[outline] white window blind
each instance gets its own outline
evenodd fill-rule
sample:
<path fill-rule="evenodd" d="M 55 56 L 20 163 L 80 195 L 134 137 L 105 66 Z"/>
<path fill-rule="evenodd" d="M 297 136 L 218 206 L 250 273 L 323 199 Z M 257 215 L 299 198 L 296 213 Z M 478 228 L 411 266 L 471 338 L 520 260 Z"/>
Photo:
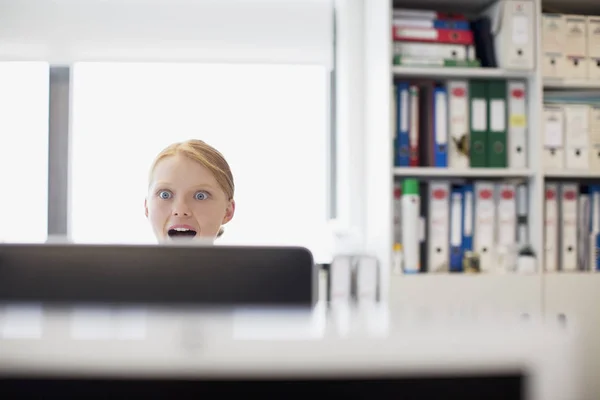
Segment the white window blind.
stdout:
<path fill-rule="evenodd" d="M 0 59 L 43 59 L 55 64 L 66 64 L 76 61 L 200 61 L 262 63 L 309 63 L 332 67 L 333 0 L 0 0 Z"/>
<path fill-rule="evenodd" d="M 49 64 L 40 62 L 0 62 L 0 177 L 4 194 L 0 198 L 0 241 L 11 242 L 44 242 L 47 237 L 48 181 L 48 127 L 49 105 Z"/>
<path fill-rule="evenodd" d="M 204 140 L 222 152 L 231 165 L 236 185 L 236 214 L 218 243 L 251 244 L 302 245 L 311 249 L 319 262 L 329 258 L 327 221 L 328 121 L 328 76 L 326 68 L 319 66 L 294 65 L 138 63 L 76 63 L 72 72 L 71 184 L 70 237 L 76 242 L 154 242 L 151 229 L 143 213 L 143 202 L 147 188 L 147 173 L 153 159 L 160 150 L 172 142 L 195 138 Z"/>

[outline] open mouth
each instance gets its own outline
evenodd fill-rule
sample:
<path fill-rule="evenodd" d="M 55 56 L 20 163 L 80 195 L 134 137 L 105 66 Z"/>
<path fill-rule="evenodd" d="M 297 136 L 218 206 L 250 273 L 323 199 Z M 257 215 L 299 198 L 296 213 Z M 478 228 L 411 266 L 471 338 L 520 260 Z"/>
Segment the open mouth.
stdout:
<path fill-rule="evenodd" d="M 170 229 L 168 230 L 168 234 L 169 238 L 174 239 L 190 239 L 195 237 L 197 233 L 195 230 L 184 228 L 173 228 L 175 229 Z"/>

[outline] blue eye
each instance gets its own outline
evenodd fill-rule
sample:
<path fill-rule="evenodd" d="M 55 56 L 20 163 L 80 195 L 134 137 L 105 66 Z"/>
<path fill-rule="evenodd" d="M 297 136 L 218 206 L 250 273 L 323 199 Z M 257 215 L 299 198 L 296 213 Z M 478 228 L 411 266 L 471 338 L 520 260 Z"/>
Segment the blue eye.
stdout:
<path fill-rule="evenodd" d="M 206 200 L 208 197 L 208 193 L 204 192 L 200 191 L 202 192 L 197 192 L 195 195 L 195 199 L 198 200 Z"/>
<path fill-rule="evenodd" d="M 160 198 L 166 200 L 166 199 L 170 199 L 172 195 L 169 191 L 163 190 L 159 192 L 158 195 Z"/>

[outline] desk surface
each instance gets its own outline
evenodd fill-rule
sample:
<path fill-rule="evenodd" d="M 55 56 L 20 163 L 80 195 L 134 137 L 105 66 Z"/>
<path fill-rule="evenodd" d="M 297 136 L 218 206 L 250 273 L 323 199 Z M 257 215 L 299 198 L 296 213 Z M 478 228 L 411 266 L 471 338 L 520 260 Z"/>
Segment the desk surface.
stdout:
<path fill-rule="evenodd" d="M 268 310 L 248 309 L 226 310 L 179 310 L 173 309 L 81 308 L 62 309 L 20 305 L 0 306 L 0 375 L 102 376 L 189 377 L 226 376 L 282 377 L 315 375 L 326 376 L 378 376 L 382 374 L 481 373 L 488 371 L 526 371 L 536 376 L 537 390 L 547 395 L 544 399 L 558 399 L 557 395 L 574 389 L 571 379 L 576 372 L 568 336 L 536 327 L 520 325 L 498 327 L 494 325 L 404 325 L 390 326 L 383 307 L 359 310 L 326 310 L 320 305 L 312 310 Z M 551 393 L 545 388 L 552 387 Z"/>

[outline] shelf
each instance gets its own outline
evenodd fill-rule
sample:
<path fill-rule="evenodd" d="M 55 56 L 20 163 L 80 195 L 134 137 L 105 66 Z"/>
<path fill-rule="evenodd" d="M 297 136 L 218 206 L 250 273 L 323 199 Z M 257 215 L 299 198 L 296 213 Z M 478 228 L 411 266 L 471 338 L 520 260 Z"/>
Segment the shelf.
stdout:
<path fill-rule="evenodd" d="M 484 281 L 488 282 L 495 281 L 495 282 L 508 283 L 517 280 L 528 279 L 541 280 L 540 272 L 536 272 L 530 273 L 520 273 L 516 272 L 496 273 L 491 272 L 487 273 L 483 272 L 479 273 L 429 273 L 407 274 L 393 274 L 390 279 L 396 284 L 403 285 L 405 281 L 407 285 L 418 285 L 415 281 L 424 282 L 423 285 L 462 282 Z M 579 275 L 587 273 L 584 270 Z M 577 275 L 575 272 L 568 275 Z M 558 275 L 562 273 L 552 273 Z"/>
<path fill-rule="evenodd" d="M 582 271 L 579 273 L 544 273 L 544 281 L 549 289 L 553 289 L 562 294 L 561 297 L 564 298 L 577 293 L 585 293 L 589 296 L 590 293 L 600 294 L 600 274 Z M 590 304 L 598 304 L 596 303 L 590 302 Z"/>
<path fill-rule="evenodd" d="M 486 78 L 491 79 L 495 78 L 499 79 L 510 78 L 528 78 L 534 71 L 527 71 L 507 70 L 491 68 L 477 68 L 431 67 L 410 67 L 392 66 L 392 72 L 395 77 L 435 78 L 436 79 L 459 78 Z"/>
<path fill-rule="evenodd" d="M 544 271 L 544 275 L 547 276 L 575 276 L 586 275 L 584 276 L 593 275 L 600 276 L 600 271 L 592 270 L 587 270 L 585 271 L 552 271 L 550 272 Z"/>
<path fill-rule="evenodd" d="M 595 15 L 598 14 L 598 4 L 597 0 L 543 0 L 543 9 L 549 12 L 558 12 L 566 14 Z"/>
<path fill-rule="evenodd" d="M 462 309 L 486 308 L 491 306 L 523 312 L 535 313 L 540 308 L 541 278 L 540 273 L 528 274 L 509 273 L 503 274 L 429 274 L 407 275 L 393 275 L 390 279 L 390 306 L 399 309 L 408 306 L 423 310 L 428 309 L 442 312 L 455 311 Z"/>
<path fill-rule="evenodd" d="M 586 80 L 571 79 L 551 78 L 544 78 L 544 89 L 553 89 L 576 90 L 600 90 L 600 81 Z"/>
<path fill-rule="evenodd" d="M 557 170 L 555 171 L 545 171 L 543 175 L 547 178 L 571 178 L 578 179 L 576 178 L 583 179 L 600 179 L 600 171 L 576 170 Z"/>
<path fill-rule="evenodd" d="M 431 9 L 441 11 L 454 11 L 459 10 L 462 12 L 477 14 L 481 10 L 491 4 L 495 0 L 415 0 L 393 0 L 392 3 L 394 8 L 406 8 L 427 9 Z"/>
<path fill-rule="evenodd" d="M 421 167 L 397 167 L 393 169 L 394 176 L 405 177 L 445 177 L 468 178 L 484 177 L 495 178 L 516 178 L 529 177 L 533 175 L 533 171 L 529 169 L 515 169 L 493 168 L 450 169 L 448 168 Z"/>

